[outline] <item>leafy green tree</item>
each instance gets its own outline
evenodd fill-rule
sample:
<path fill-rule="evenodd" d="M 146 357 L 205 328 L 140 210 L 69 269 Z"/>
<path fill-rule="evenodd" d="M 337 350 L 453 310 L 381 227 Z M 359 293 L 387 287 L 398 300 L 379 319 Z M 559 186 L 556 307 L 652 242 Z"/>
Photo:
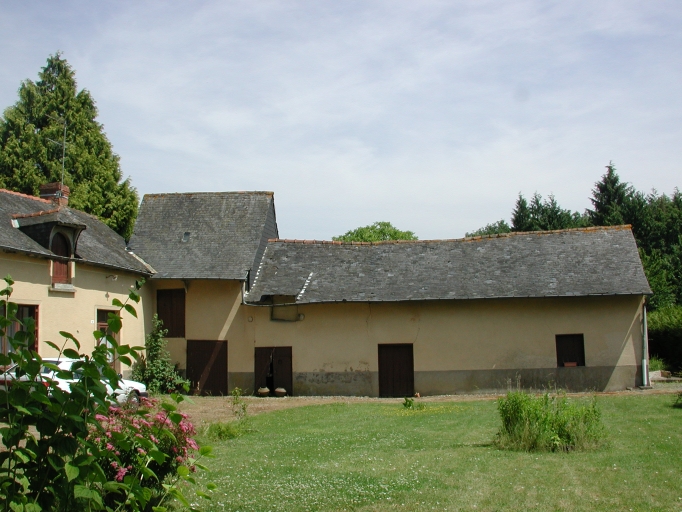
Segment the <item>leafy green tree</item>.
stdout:
<path fill-rule="evenodd" d="M 402 231 L 396 228 L 389 222 L 377 222 L 368 226 L 360 227 L 354 230 L 349 231 L 343 235 L 332 237 L 333 241 L 356 242 L 372 242 L 392 240 L 418 240 L 417 236 L 412 231 Z"/>
<path fill-rule="evenodd" d="M 25 80 L 18 89 L 19 99 L 16 104 L 6 109 L 0 121 L 0 187 L 37 196 L 41 184 L 62 181 L 62 159 L 64 155 L 64 183 L 72 189 L 68 205 L 94 215 L 127 239 L 131 234 L 138 207 L 138 196 L 128 179 L 122 180 L 119 158 L 113 151 L 101 124 L 96 121 L 97 109 L 89 91 L 83 89 L 78 92 L 74 71 L 59 52 L 49 57 L 36 82 Z M 66 148 L 62 146 L 65 132 Z"/>
<path fill-rule="evenodd" d="M 507 223 L 505 220 L 501 220 L 495 223 L 489 224 L 471 233 L 466 233 L 465 237 L 471 237 L 489 235 L 508 233 L 512 231 L 511 227 Z"/>
<path fill-rule="evenodd" d="M 133 365 L 132 379 L 145 383 L 150 393 L 172 393 L 182 390 L 189 391 L 189 382 L 180 376 L 171 360 L 170 355 L 166 349 L 167 341 L 165 337 L 168 331 L 163 328 L 163 321 L 155 314 L 152 320 L 152 330 L 147 336 L 145 341 L 146 357 L 142 357 Z"/>

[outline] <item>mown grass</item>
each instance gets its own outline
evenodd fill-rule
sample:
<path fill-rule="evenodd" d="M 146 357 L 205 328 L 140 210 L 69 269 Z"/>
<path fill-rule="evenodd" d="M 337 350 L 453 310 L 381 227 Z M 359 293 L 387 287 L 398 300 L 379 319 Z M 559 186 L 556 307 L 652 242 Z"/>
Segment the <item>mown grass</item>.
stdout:
<path fill-rule="evenodd" d="M 195 501 L 204 511 L 393 510 L 626 510 L 682 510 L 682 410 L 671 407 L 675 397 L 668 395 L 642 396 L 602 396 L 598 400 L 607 434 L 607 444 L 596 451 L 545 453 L 514 452 L 499 449 L 491 443 L 501 424 L 494 401 L 430 403 L 422 410 L 407 410 L 400 402 L 313 406 L 250 417 L 251 431 L 246 435 L 213 444 L 216 458 L 207 462 L 213 472 L 202 479 L 218 484 L 211 502 Z"/>

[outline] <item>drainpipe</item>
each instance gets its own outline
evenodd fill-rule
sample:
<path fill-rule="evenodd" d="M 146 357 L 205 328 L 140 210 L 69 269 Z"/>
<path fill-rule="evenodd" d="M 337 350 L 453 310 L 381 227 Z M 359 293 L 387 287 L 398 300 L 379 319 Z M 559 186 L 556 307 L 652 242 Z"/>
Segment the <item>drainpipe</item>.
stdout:
<path fill-rule="evenodd" d="M 643 320 L 642 347 L 642 386 L 649 386 L 650 384 L 648 370 L 648 334 L 647 319 L 646 302 L 644 302 L 642 306 Z"/>

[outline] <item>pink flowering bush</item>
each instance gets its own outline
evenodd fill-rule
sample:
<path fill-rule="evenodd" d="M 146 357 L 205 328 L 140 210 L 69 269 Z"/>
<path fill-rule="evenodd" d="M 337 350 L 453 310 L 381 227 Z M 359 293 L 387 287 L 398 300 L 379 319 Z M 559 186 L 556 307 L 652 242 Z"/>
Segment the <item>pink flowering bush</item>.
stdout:
<path fill-rule="evenodd" d="M 94 418 L 98 421 L 91 425 L 88 439 L 100 456 L 100 464 L 109 481 L 125 482 L 127 477 L 139 479 L 144 487 L 153 491 L 150 503 L 158 503 L 165 494 L 164 484 L 169 477 L 176 477 L 179 466 L 185 466 L 190 473 L 196 471 L 195 460 L 199 447 L 193 438 L 196 432 L 187 415 L 176 411 L 174 404 L 162 403 L 157 399 L 148 399 L 142 398 L 139 408 L 128 406 L 109 406 L 107 415 L 99 414 Z M 181 395 L 174 395 L 175 400 L 182 400 Z"/>

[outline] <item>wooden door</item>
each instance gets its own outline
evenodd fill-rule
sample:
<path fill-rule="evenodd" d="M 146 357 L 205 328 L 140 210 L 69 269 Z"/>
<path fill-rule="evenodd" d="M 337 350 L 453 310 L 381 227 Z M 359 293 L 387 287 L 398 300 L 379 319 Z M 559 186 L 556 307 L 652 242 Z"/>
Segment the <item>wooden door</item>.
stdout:
<path fill-rule="evenodd" d="M 381 397 L 410 397 L 414 395 L 414 379 L 413 344 L 379 344 L 378 349 L 379 375 L 379 393 Z"/>
<path fill-rule="evenodd" d="M 227 364 L 228 360 L 227 349 L 227 341 L 197 340 L 187 340 L 187 379 L 190 380 L 193 392 L 202 395 L 223 396 L 228 394 Z"/>
<path fill-rule="evenodd" d="M 287 395 L 291 396 L 293 392 L 292 351 L 292 347 L 259 347 L 255 349 L 255 391 L 262 387 L 268 387 L 271 395 L 274 395 L 274 390 L 279 387 L 286 389 Z"/>

